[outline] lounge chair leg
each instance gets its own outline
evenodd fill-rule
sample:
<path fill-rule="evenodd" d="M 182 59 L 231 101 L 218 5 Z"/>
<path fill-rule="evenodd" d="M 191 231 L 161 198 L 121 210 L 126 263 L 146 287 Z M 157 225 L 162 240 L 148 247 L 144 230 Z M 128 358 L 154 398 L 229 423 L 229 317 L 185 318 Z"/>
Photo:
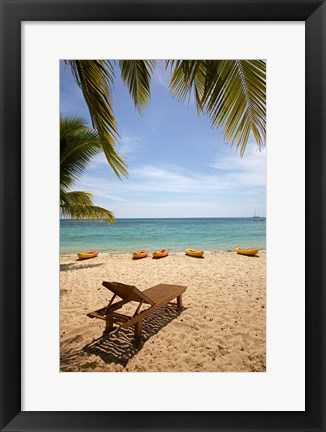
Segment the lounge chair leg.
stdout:
<path fill-rule="evenodd" d="M 177 305 L 178 309 L 182 309 L 182 294 L 178 296 L 177 299 Z"/>
<path fill-rule="evenodd" d="M 106 322 L 105 333 L 109 333 L 110 332 L 113 330 L 113 319 L 111 318 L 106 318 Z"/>
<path fill-rule="evenodd" d="M 141 337 L 142 329 L 142 320 L 141 320 L 136 323 L 135 322 L 134 329 L 134 335 L 136 339 L 137 337 L 137 339 Z"/>

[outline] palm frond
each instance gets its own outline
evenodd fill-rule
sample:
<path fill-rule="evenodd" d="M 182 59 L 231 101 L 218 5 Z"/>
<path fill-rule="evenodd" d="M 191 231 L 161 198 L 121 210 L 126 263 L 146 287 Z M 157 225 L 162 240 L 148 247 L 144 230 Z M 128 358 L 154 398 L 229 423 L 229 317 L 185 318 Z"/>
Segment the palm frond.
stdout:
<path fill-rule="evenodd" d="M 266 66 L 264 62 L 256 60 L 224 60 L 219 62 L 213 69 L 210 75 L 210 81 L 207 85 L 205 91 L 205 95 L 203 99 L 203 105 L 209 114 L 212 125 L 222 127 L 224 131 L 226 141 L 236 145 L 240 150 L 240 154 L 243 155 L 251 133 L 252 133 L 259 148 L 265 145 L 266 135 Z"/>
<path fill-rule="evenodd" d="M 80 219 L 107 219 L 109 223 L 113 223 L 115 219 L 113 214 L 109 210 L 93 205 L 93 197 L 91 193 L 78 191 L 68 192 L 67 189 L 71 187 L 84 171 L 91 158 L 103 151 L 97 132 L 87 128 L 84 121 L 80 118 L 76 117 L 70 117 L 66 118 L 60 117 L 60 209 L 62 217 L 68 217 Z"/>
<path fill-rule="evenodd" d="M 106 219 L 109 224 L 114 223 L 115 219 L 114 214 L 107 210 L 97 206 L 93 206 L 89 207 L 77 205 L 60 205 L 61 217 L 68 217 L 74 219 L 100 220 Z"/>
<path fill-rule="evenodd" d="M 121 69 L 121 76 L 123 80 L 127 85 L 129 89 L 130 94 L 134 101 L 136 108 L 141 112 L 144 107 L 150 99 L 150 85 L 151 75 L 154 69 L 155 65 L 155 60 L 122 60 L 118 62 Z"/>
<path fill-rule="evenodd" d="M 112 223 L 116 220 L 112 212 L 101 207 L 93 205 L 93 198 L 92 194 L 86 192 L 76 191 L 70 192 L 66 192 L 60 189 L 60 210 L 62 217 L 69 217 L 77 219 L 93 219 L 98 220 L 107 219 L 108 223 Z"/>
<path fill-rule="evenodd" d="M 197 106 L 198 113 L 202 111 L 202 101 L 205 89 L 206 75 L 207 71 L 205 61 L 197 60 L 167 60 L 166 67 L 170 66 L 173 73 L 171 79 L 170 88 L 174 97 L 179 101 L 185 101 L 187 95 L 189 100 L 193 91 Z"/>
<path fill-rule="evenodd" d="M 78 191 L 67 192 L 62 189 L 60 189 L 60 204 L 61 206 L 66 205 L 73 205 L 92 206 L 93 204 L 93 196 L 92 194 L 88 192 Z"/>
<path fill-rule="evenodd" d="M 75 134 L 82 130 L 86 129 L 87 127 L 86 122 L 83 118 L 79 117 L 72 116 L 66 117 L 60 115 L 60 140 L 63 140 L 70 136 Z"/>
<path fill-rule="evenodd" d="M 226 141 L 240 149 L 240 154 L 243 155 L 248 141 L 252 133 L 259 148 L 265 145 L 266 135 L 266 62 L 257 60 L 176 60 L 167 62 L 167 66 L 171 66 L 173 72 L 170 85 L 171 93 L 179 100 L 183 100 L 194 91 L 198 112 L 204 111 L 208 113 L 213 127 L 222 127 Z"/>
<path fill-rule="evenodd" d="M 122 175 L 127 176 L 127 171 L 125 163 L 116 150 L 115 145 L 115 141 L 119 135 L 118 135 L 115 117 L 113 111 L 111 100 L 112 81 L 114 76 L 114 72 L 112 64 L 108 61 L 102 60 L 70 60 L 66 62 L 70 64 L 75 79 L 82 91 L 85 100 L 88 106 L 93 126 L 98 132 L 100 140 L 102 144 L 105 155 L 111 167 L 118 177 Z"/>
<path fill-rule="evenodd" d="M 61 118 L 60 119 L 60 188 L 69 188 L 80 178 L 91 158 L 99 154 L 103 151 L 97 132 L 87 128 L 85 123 L 81 118 L 75 117 Z"/>

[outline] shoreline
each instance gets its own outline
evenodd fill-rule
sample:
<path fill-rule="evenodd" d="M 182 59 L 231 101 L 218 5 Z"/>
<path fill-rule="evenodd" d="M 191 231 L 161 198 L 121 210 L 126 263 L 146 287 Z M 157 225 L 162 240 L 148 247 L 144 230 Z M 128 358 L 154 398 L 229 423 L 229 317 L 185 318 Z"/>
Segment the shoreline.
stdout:
<path fill-rule="evenodd" d="M 98 256 L 99 257 L 104 257 L 113 255 L 116 256 L 129 256 L 134 252 L 100 252 Z M 234 249 L 229 249 L 225 250 L 220 250 L 208 251 L 204 250 L 204 254 L 208 255 L 215 254 L 232 253 L 236 253 Z M 60 251 L 60 257 L 73 257 L 77 256 L 77 253 L 63 252 Z M 181 255 L 185 255 L 185 252 L 169 252 L 168 256 Z M 259 249 L 258 255 L 260 253 L 265 253 L 266 255 L 266 249 Z M 151 258 L 151 252 L 152 254 L 151 250 L 148 255 L 147 258 Z M 87 261 L 89 260 L 84 260 Z"/>

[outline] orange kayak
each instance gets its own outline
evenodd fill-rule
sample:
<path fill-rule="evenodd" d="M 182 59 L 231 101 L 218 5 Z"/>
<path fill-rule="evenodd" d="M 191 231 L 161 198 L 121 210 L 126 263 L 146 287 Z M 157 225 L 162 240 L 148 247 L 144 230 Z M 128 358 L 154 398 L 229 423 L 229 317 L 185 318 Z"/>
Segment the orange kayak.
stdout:
<path fill-rule="evenodd" d="M 146 250 L 137 250 L 139 251 L 135 251 L 132 255 L 132 259 L 139 259 L 147 257 L 148 253 L 148 251 Z"/>
<path fill-rule="evenodd" d="M 98 250 L 94 250 L 92 251 L 81 253 L 78 254 L 78 258 L 81 259 L 87 259 L 91 258 L 96 257 L 98 256 L 99 252 Z"/>
<path fill-rule="evenodd" d="M 159 258 L 168 256 L 169 252 L 169 250 L 168 249 L 164 249 L 162 250 L 158 250 L 152 253 L 153 258 Z"/>

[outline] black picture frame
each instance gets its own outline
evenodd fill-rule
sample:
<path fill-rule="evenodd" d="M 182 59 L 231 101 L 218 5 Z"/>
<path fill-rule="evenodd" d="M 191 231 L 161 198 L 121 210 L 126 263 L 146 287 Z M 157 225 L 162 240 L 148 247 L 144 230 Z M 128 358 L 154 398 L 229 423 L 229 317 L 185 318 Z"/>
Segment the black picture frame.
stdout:
<path fill-rule="evenodd" d="M 1 231 L 1 247 L 0 274 L 1 280 L 0 387 L 0 431 L 73 431 L 150 431 L 225 431 L 259 430 L 326 431 L 326 363 L 325 255 L 325 67 L 326 53 L 325 38 L 326 6 L 324 1 L 316 0 L 179 0 L 173 1 L 101 0 L 41 0 L 1 0 L 1 153 L 0 157 L 1 201 L 0 221 Z M 87 412 L 21 412 L 21 263 L 20 257 L 21 245 L 21 109 L 21 22 L 26 21 L 107 21 L 139 21 L 305 21 L 306 75 L 305 100 L 306 120 L 306 231 L 305 235 L 306 259 L 306 410 L 302 412 Z"/>

